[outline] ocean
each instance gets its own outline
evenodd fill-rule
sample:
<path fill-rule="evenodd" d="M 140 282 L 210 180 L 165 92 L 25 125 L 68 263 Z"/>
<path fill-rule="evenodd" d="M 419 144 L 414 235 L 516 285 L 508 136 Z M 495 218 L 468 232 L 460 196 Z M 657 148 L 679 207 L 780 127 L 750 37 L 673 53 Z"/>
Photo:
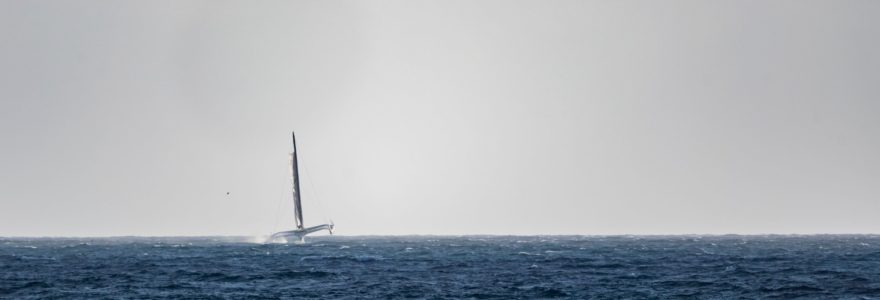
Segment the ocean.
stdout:
<path fill-rule="evenodd" d="M 0 238 L 0 299 L 70 298 L 93 299 L 112 298 L 269 299 L 282 298 L 295 299 L 326 298 L 330 299 L 409 298 L 446 299 L 503 299 L 570 298 L 621 299 L 709 298 L 716 299 L 750 298 L 880 299 L 880 235 L 760 236 L 416 236 L 386 237 L 330 236 L 310 237 L 306 244 L 259 244 L 246 237 L 145 238 L 139 237 L 105 238 Z"/>

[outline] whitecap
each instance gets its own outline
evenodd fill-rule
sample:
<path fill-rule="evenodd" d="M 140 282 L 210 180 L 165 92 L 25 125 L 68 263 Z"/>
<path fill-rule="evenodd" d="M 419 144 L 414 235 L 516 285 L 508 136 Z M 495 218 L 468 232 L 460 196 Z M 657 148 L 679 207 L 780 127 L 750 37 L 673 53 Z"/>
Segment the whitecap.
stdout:
<path fill-rule="evenodd" d="M 384 257 L 376 255 L 355 255 L 354 258 L 357 261 L 363 262 L 368 261 L 384 260 Z"/>

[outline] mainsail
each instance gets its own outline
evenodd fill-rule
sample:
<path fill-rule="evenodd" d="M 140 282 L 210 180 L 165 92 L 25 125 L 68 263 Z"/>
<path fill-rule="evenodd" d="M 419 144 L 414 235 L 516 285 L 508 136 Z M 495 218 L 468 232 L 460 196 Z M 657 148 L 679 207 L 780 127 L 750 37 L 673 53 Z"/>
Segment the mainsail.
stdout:
<path fill-rule="evenodd" d="M 298 164 L 296 147 L 295 134 L 296 133 L 292 132 L 293 147 L 293 151 L 291 155 L 291 170 L 293 185 L 293 190 L 294 208 L 295 218 L 297 229 L 303 229 L 304 226 L 302 210 L 301 198 L 298 169 Z"/>

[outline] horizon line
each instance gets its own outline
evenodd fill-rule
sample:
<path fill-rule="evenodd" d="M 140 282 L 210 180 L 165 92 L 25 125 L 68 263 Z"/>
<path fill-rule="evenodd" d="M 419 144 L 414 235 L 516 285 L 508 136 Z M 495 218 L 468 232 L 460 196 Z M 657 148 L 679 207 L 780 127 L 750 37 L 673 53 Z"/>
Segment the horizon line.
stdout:
<path fill-rule="evenodd" d="M 734 236 L 837 236 L 878 236 L 880 233 L 695 233 L 643 234 L 636 233 L 632 234 L 367 234 L 347 235 L 343 234 L 323 235 L 317 235 L 312 237 L 428 237 L 653 237 L 676 236 L 704 236 L 711 237 Z M 0 235 L 0 239 L 20 239 L 24 238 L 43 239 L 79 239 L 92 238 L 101 239 L 124 238 L 248 238 L 270 236 L 268 235 L 108 235 L 80 236 L 72 235 L 68 236 L 54 235 L 38 236 L 14 235 L 10 236 Z"/>

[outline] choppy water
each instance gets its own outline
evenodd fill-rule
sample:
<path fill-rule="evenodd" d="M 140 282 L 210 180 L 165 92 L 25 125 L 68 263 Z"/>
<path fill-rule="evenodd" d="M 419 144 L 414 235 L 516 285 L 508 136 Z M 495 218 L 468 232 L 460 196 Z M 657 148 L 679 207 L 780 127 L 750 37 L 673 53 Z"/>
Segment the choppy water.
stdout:
<path fill-rule="evenodd" d="M 782 297 L 880 299 L 880 236 L 773 236 L 561 237 L 522 236 L 500 237 L 317 237 L 302 245 L 247 243 L 245 238 L 127 238 L 89 239 L 0 239 L 0 298 L 152 298 L 156 297 L 219 298 L 495 298 L 659 298 L 682 297 L 709 298 L 763 298 Z"/>

